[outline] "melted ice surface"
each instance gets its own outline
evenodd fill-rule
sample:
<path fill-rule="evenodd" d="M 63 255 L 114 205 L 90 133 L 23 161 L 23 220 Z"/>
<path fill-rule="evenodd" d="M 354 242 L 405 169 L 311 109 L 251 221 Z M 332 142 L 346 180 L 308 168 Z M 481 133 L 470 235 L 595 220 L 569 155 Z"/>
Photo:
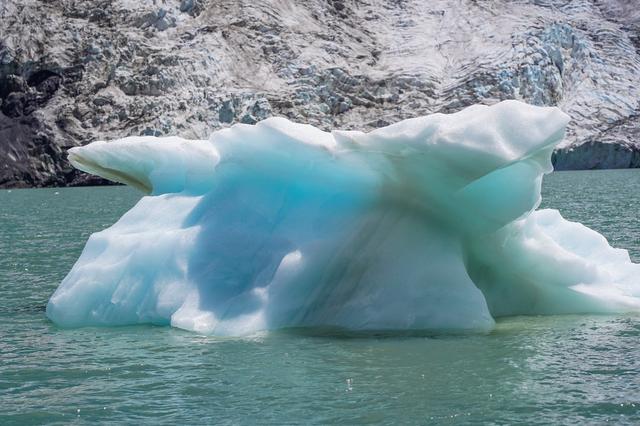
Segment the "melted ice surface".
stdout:
<path fill-rule="evenodd" d="M 455 114 L 439 114 L 407 120 L 369 133 L 337 131 L 329 133 L 280 118 L 270 118 L 253 126 L 240 124 L 214 133 L 207 142 L 172 138 L 133 137 L 71 149 L 69 159 L 79 169 L 134 186 L 149 193 L 113 226 L 91 236 L 79 260 L 48 302 L 47 316 L 62 326 L 105 325 L 144 323 L 167 324 L 203 333 L 235 336 L 282 327 L 333 326 L 357 330 L 424 329 L 489 331 L 497 315 L 631 311 L 640 309 L 640 265 L 633 264 L 625 250 L 611 248 L 603 236 L 581 225 L 564 220 L 556 210 L 538 210 L 542 175 L 551 171 L 550 152 L 562 140 L 569 117 L 558 109 L 531 106 L 511 100 L 490 106 L 473 106 Z"/>

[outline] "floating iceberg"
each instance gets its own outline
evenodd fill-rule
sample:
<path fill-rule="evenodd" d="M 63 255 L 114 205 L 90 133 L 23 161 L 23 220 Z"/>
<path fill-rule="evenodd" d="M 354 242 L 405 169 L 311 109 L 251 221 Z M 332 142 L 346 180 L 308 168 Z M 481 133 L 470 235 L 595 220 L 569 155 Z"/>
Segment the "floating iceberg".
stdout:
<path fill-rule="evenodd" d="M 550 159 L 553 148 L 562 140 L 569 117 L 558 109 L 530 106 L 511 100 L 491 106 L 473 106 L 452 115 L 437 114 L 407 120 L 367 133 L 352 131 L 325 131 L 273 117 L 254 126 L 240 124 L 214 133 L 209 140 L 185 140 L 178 138 L 131 137 L 111 142 L 98 142 L 70 150 L 69 159 L 79 169 L 139 188 L 149 194 L 112 226 L 91 236 L 81 256 L 47 304 L 47 316 L 60 326 L 113 325 L 143 323 L 166 324 L 207 334 L 242 335 L 261 330 L 287 327 L 332 326 L 356 330 L 491 330 L 498 315 L 636 311 L 640 309 L 640 265 L 633 264 L 625 250 L 611 248 L 603 236 L 581 225 L 564 220 L 556 210 L 535 210 L 539 204 L 542 176 L 552 170 Z"/>

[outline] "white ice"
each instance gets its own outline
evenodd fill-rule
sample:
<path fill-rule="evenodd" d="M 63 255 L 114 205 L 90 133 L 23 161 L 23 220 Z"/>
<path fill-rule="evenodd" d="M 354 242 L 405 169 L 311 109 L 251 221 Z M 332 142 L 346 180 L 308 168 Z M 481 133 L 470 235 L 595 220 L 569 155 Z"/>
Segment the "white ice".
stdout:
<path fill-rule="evenodd" d="M 556 210 L 535 210 L 539 204 L 542 176 L 552 170 L 550 159 L 553 148 L 562 140 L 569 117 L 558 109 L 531 106 L 511 100 L 490 106 L 473 106 L 452 115 L 437 114 L 411 119 L 368 133 L 349 131 L 326 132 L 280 118 L 267 119 L 254 126 L 240 124 L 214 133 L 209 140 L 189 141 L 178 138 L 133 137 L 111 142 L 98 142 L 70 150 L 69 159 L 79 169 L 134 186 L 149 193 L 113 226 L 90 237 L 81 256 L 48 303 L 47 316 L 62 327 L 148 323 L 166 324 L 207 334 L 242 335 L 261 330 L 287 327 L 332 326 L 356 330 L 491 330 L 495 317 L 505 315 L 640 311 L 640 266 L 631 262 L 625 250 L 611 248 L 603 236 L 581 225 L 564 220 Z"/>

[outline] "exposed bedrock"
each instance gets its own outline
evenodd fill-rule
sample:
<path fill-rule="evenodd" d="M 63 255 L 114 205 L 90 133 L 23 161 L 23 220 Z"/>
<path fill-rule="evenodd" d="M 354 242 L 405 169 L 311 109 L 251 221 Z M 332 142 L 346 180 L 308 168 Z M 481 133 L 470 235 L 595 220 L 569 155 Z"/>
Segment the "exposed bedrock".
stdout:
<path fill-rule="evenodd" d="M 262 2 L 227 0 L 56 1 L 27 0 L 0 4 L 0 187 L 70 185 L 95 182 L 72 170 L 66 160 L 66 149 L 96 140 L 142 135 L 206 138 L 213 130 L 240 122 L 252 124 L 276 114 L 324 129 L 374 129 L 403 119 L 438 112 L 454 112 L 474 103 L 492 104 L 505 99 L 516 99 L 537 105 L 557 105 L 572 117 L 565 145 L 555 156 L 558 168 L 638 167 L 640 122 L 640 12 L 634 0 L 410 1 L 352 1 Z"/>

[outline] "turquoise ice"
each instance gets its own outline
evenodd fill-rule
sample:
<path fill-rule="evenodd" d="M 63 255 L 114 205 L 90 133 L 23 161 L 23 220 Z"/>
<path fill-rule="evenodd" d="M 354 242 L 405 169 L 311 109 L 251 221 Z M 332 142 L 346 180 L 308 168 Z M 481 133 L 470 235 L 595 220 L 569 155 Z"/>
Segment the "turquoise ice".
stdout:
<path fill-rule="evenodd" d="M 209 140 L 186 140 L 178 138 L 131 137 L 111 142 L 98 142 L 70 150 L 69 159 L 79 169 L 136 187 L 150 193 L 111 227 L 90 237 L 81 256 L 48 302 L 46 315 L 60 326 L 115 325 L 144 323 L 167 324 L 202 333 L 221 335 L 243 335 L 262 330 L 289 327 L 333 326 L 356 330 L 396 330 L 419 329 L 486 331 L 494 327 L 494 317 L 509 315 L 640 311 L 640 266 L 631 262 L 626 250 L 612 248 L 600 234 L 580 224 L 566 221 L 554 210 L 538 210 L 542 177 L 552 170 L 550 159 L 553 148 L 562 141 L 569 117 L 556 108 L 530 106 L 516 101 L 505 101 L 490 107 L 477 105 L 454 114 L 438 114 L 406 120 L 371 132 L 343 131 L 326 132 L 281 118 L 269 118 L 254 126 L 241 124 L 213 133 Z"/>

